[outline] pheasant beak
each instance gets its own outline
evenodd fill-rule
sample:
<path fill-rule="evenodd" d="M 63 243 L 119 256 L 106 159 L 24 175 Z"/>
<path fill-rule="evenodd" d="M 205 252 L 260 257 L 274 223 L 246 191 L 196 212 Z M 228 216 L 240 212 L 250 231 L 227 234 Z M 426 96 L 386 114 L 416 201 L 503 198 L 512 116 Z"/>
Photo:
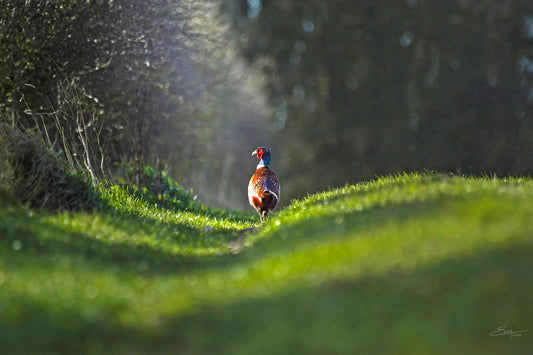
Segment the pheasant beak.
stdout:
<path fill-rule="evenodd" d="M 255 150 L 252 152 L 252 156 L 257 155 L 257 150 Z"/>

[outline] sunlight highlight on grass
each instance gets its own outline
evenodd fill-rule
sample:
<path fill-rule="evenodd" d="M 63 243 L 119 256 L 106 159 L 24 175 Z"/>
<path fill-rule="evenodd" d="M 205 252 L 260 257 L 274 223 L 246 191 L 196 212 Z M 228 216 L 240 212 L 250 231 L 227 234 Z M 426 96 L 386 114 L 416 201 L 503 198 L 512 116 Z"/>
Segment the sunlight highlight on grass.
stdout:
<path fill-rule="evenodd" d="M 101 211 L 53 214 L 29 211 L 11 201 L 0 208 L 0 313 L 0 343 L 28 352 L 49 348 L 87 352 L 101 348 L 127 352 L 135 347 L 173 354 L 177 346 L 189 353 L 248 353 L 282 346 L 273 339 L 285 339 L 290 333 L 297 352 L 311 352 L 323 349 L 341 352 L 362 351 L 380 339 L 378 331 L 388 317 L 393 320 L 390 338 L 381 342 L 378 348 L 386 352 L 400 345 L 405 349 L 432 351 L 444 346 L 458 350 L 487 351 L 486 338 L 476 338 L 469 343 L 446 344 L 447 336 L 455 336 L 454 326 L 459 305 L 469 301 L 478 314 L 462 321 L 469 325 L 461 332 L 485 332 L 486 323 L 498 325 L 505 317 L 522 327 L 532 312 L 514 310 L 533 300 L 531 282 L 509 276 L 522 275 L 533 266 L 527 251 L 533 251 L 533 182 L 529 179 L 480 179 L 433 175 L 405 174 L 318 193 L 294 202 L 253 233 L 258 221 L 253 214 L 203 208 L 195 211 L 164 210 L 116 187 L 103 192 L 103 206 Z M 406 324 L 429 336 L 421 349 L 402 329 Z M 321 322 L 339 328 L 333 339 L 318 331 Z M 425 314 L 433 315 L 435 332 L 421 326 L 426 320 Z M 45 348 L 18 341 L 30 336 Z M 388 311 L 401 300 L 403 309 L 396 315 Z M 370 324 L 365 329 L 350 320 L 354 317 Z M 531 295 L 516 301 L 512 292 Z M 240 240 L 241 248 L 231 249 L 230 244 Z M 263 329 L 263 333 L 247 333 L 247 329 Z M 490 345 L 504 351 L 505 344 Z M 63 339 L 77 339 L 77 346 Z M 527 339 L 518 345 L 520 349 L 527 345 Z M 279 327 L 271 327 L 270 317 Z M 299 326 L 299 334 L 289 331 Z M 362 310 L 357 302 L 368 305 Z M 448 312 L 438 316 L 440 308 Z M 228 343 L 227 337 L 239 339 Z M 333 305 L 327 299 L 338 300 Z"/>

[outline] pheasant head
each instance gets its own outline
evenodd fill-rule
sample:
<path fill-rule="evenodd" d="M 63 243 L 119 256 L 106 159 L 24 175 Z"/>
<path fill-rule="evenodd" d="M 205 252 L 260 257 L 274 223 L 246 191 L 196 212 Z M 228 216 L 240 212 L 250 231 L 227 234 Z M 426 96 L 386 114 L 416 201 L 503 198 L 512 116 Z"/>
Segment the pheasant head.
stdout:
<path fill-rule="evenodd" d="M 266 166 L 269 166 L 271 158 L 271 153 L 270 148 L 260 147 L 257 148 L 257 149 L 252 152 L 252 156 L 255 154 L 260 161 L 257 167 L 258 168 Z"/>

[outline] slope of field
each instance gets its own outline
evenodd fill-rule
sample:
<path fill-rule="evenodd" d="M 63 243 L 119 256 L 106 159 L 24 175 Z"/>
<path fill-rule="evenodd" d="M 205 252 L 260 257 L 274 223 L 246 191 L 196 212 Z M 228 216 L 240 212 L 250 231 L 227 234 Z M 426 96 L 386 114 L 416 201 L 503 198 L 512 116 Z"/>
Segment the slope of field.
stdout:
<path fill-rule="evenodd" d="M 383 178 L 316 194 L 292 203 L 260 227 L 256 215 L 226 211 L 179 212 L 158 208 L 116 187 L 102 193 L 107 207 L 97 212 L 67 212 L 55 214 L 31 211 L 4 197 L 0 205 L 0 353 L 217 353 L 240 354 L 263 353 L 364 353 L 375 352 L 416 353 L 524 353 L 533 348 L 533 180 L 469 178 L 414 174 Z M 503 325 L 516 333 L 502 335 L 493 332 Z"/>

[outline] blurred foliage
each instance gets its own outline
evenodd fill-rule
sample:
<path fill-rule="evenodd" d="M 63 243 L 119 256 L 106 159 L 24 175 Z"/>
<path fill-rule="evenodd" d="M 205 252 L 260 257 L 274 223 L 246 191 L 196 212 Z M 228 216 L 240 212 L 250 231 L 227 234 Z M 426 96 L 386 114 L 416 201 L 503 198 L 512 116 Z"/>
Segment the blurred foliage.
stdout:
<path fill-rule="evenodd" d="M 238 157 L 249 151 L 258 138 L 268 136 L 268 129 L 258 134 L 254 129 L 266 116 L 267 106 L 261 91 L 261 76 L 253 74 L 237 54 L 229 27 L 217 15 L 218 1 L 170 1 L 164 0 L 148 1 L 125 0 L 69 1 L 63 2 L 30 0 L 26 1 L 5 1 L 0 9 L 0 71 L 4 74 L 0 80 L 0 121 L 23 129 L 36 129 L 50 150 L 59 152 L 71 168 L 83 171 L 95 183 L 114 177 L 115 162 L 166 166 L 174 177 L 202 192 L 203 197 L 211 203 L 230 205 L 246 198 L 240 187 L 247 183 L 240 172 L 246 166 Z M 227 152 L 225 159 L 213 158 L 222 150 Z M 241 184 L 231 184 L 236 178 Z"/>
<path fill-rule="evenodd" d="M 284 203 L 307 192 L 395 171 L 432 170 L 463 173 L 532 174 L 533 161 L 533 104 L 533 5 L 527 0 L 434 3 L 426 0 L 386 1 L 317 1 L 308 3 L 301 0 L 147 1 L 126 0 L 6 1 L 0 9 L 0 73 L 0 122 L 36 132 L 49 150 L 57 153 L 71 170 L 83 171 L 93 184 L 115 178 L 117 163 L 160 166 L 183 186 L 192 187 L 203 201 L 211 205 L 241 207 L 247 204 L 245 187 L 255 165 L 248 153 L 259 144 L 273 147 L 273 166 L 283 182 Z M 309 175 L 313 169 L 328 172 Z"/>
<path fill-rule="evenodd" d="M 104 157 L 108 157 L 107 165 L 120 158 L 136 156 L 136 147 L 150 138 L 148 125 L 163 115 L 164 107 L 150 115 L 154 105 L 160 105 L 159 98 L 169 90 L 158 80 L 163 73 L 154 69 L 184 48 L 179 45 L 179 31 L 186 31 L 179 23 L 183 20 L 181 8 L 164 1 L 147 2 L 135 1 L 62 1 L 9 1 L 0 8 L 0 71 L 5 74 L 0 81 L 0 116 L 3 121 L 24 128 L 38 128 L 51 146 L 62 145 L 61 150 L 69 162 L 73 156 L 86 156 L 88 150 L 92 150 L 90 166 L 103 166 Z M 74 145 L 75 137 L 86 135 L 89 127 L 98 129 L 97 140 Z"/>
<path fill-rule="evenodd" d="M 0 163 L 4 168 L 0 181 L 0 189 L 5 189 L 0 198 L 12 201 L 13 194 L 23 203 L 36 208 L 42 208 L 50 210 L 68 210 L 91 209 L 97 206 L 98 197 L 96 189 L 92 185 L 89 179 L 78 170 L 71 170 L 63 159 L 49 151 L 37 135 L 23 132 L 18 129 L 4 124 L 0 124 L 0 137 L 7 137 L 0 141 Z"/>
<path fill-rule="evenodd" d="M 375 175 L 398 171 L 431 169 L 464 173 L 531 174 L 533 162 L 533 4 L 530 0 L 494 1 L 376 1 L 226 0 L 224 10 L 233 20 L 235 30 L 246 35 L 242 43 L 242 52 L 252 65 L 261 66 L 267 75 L 271 104 L 275 107 L 276 149 L 283 157 L 281 170 L 285 189 L 292 196 L 353 180 L 367 179 Z M 308 174 L 314 169 L 328 172 L 324 174 Z"/>

